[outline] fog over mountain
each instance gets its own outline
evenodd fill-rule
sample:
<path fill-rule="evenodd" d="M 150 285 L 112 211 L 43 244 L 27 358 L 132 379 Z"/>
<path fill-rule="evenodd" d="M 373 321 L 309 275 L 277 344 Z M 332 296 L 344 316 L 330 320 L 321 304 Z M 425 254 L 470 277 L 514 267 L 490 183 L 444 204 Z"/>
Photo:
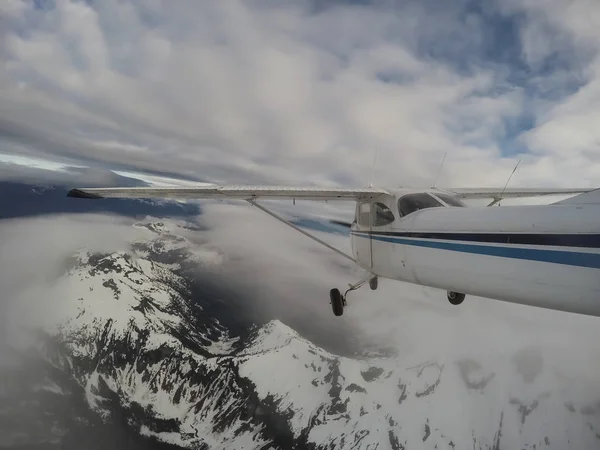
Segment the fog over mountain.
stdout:
<path fill-rule="evenodd" d="M 150 448 L 376 448 L 530 448 L 595 448 L 600 444 L 599 352 L 597 319 L 469 297 L 460 308 L 449 305 L 443 292 L 384 280 L 377 291 L 361 290 L 351 296 L 348 311 L 342 318 L 332 316 L 327 289 L 354 281 L 360 274 L 332 253 L 246 205 L 202 204 L 200 210 L 186 210 L 174 218 L 160 217 L 165 206 L 155 205 L 156 217 L 145 216 L 144 203 L 126 200 L 130 216 L 85 213 L 87 202 L 71 199 L 77 212 L 0 221 L 2 364 L 2 445 L 39 445 L 43 448 Z M 13 192 L 21 191 L 20 200 L 53 192 L 12 184 Z M 314 231 L 343 249 L 348 239 L 331 227 L 331 232 Z"/>

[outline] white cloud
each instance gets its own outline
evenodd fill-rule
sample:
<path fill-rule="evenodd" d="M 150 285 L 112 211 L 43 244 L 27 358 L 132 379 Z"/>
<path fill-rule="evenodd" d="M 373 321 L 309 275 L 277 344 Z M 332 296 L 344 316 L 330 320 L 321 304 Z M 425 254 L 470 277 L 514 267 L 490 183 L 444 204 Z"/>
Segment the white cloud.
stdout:
<path fill-rule="evenodd" d="M 32 151 L 145 170 L 177 173 L 213 181 L 367 184 L 374 151 L 379 148 L 377 184 L 430 184 L 444 151 L 449 153 L 447 168 L 440 181 L 448 185 L 501 185 L 517 158 L 501 156 L 508 137 L 503 120 L 519 118 L 532 100 L 528 90 L 510 80 L 515 68 L 484 59 L 488 22 L 475 12 L 466 12 L 463 2 L 441 5 L 381 2 L 372 7 L 339 2 L 189 2 L 147 2 L 140 4 L 110 0 L 92 5 L 62 0 L 49 10 L 34 9 L 34 2 L 9 2 L 4 6 L 0 84 L 0 138 L 21 142 Z M 539 124 L 525 141 L 536 151 L 520 168 L 523 179 L 550 186 L 594 181 L 599 168 L 593 164 L 595 99 L 587 94 L 585 102 L 566 118 L 557 105 L 544 103 L 539 110 Z M 557 0 L 547 12 L 529 1 L 502 6 L 506 17 L 515 10 L 525 11 L 520 43 L 526 62 L 536 67 L 569 42 L 591 59 L 588 49 L 598 44 L 592 25 L 596 4 L 566 9 Z M 578 163 L 555 173 L 575 145 Z M 549 29 L 578 39 L 548 39 Z M 564 9 L 566 22 L 555 20 Z M 551 165 L 539 164 L 546 157 Z"/>
<path fill-rule="evenodd" d="M 600 174 L 600 132 L 596 124 L 600 118 L 597 111 L 600 104 L 600 30 L 597 25 L 600 15 L 600 5 L 596 2 L 585 0 L 574 1 L 554 0 L 543 5 L 533 0 L 503 2 L 504 12 L 524 14 L 521 30 L 524 57 L 530 67 L 540 72 L 531 79 L 531 84 L 540 94 L 535 103 L 536 122 L 534 127 L 522 136 L 522 140 L 539 160 L 544 159 L 549 176 L 563 178 L 565 172 L 572 174 L 579 173 L 583 182 L 594 183 Z"/>
<path fill-rule="evenodd" d="M 0 153 L 0 163 L 8 164 L 27 167 L 32 169 L 36 169 L 62 172 L 71 167 L 65 164 L 50 160 L 43 159 L 11 154 L 4 154 Z M 74 166 L 76 167 L 82 167 L 80 166 Z"/>
<path fill-rule="evenodd" d="M 98 215 L 66 215 L 46 216 L 42 218 L 2 220 L 0 225 L 0 284 L 3 290 L 0 299 L 0 332 L 4 344 L 14 344 L 8 338 L 14 339 L 14 335 L 6 335 L 9 329 L 9 323 L 18 319 L 10 315 L 17 301 L 25 298 L 30 289 L 51 286 L 64 272 L 66 261 L 80 248 L 89 248 L 93 251 L 111 252 L 127 248 L 128 242 L 134 238 L 136 230 L 130 226 L 131 220 L 116 216 Z M 52 298 L 27 299 L 32 307 L 27 310 L 33 323 L 43 316 L 45 308 L 52 308 Z"/>
<path fill-rule="evenodd" d="M 460 307 L 454 307 L 447 302 L 444 291 L 388 280 L 381 280 L 378 291 L 372 291 L 366 286 L 350 294 L 345 315 L 339 318 L 332 314 L 328 294 L 331 287 L 343 288 L 359 279 L 364 274 L 342 258 L 248 205 L 242 207 L 212 202 L 203 205 L 204 214 L 199 217 L 202 230 L 186 232 L 178 230 L 194 242 L 193 251 L 200 255 L 210 255 L 215 264 L 198 268 L 197 278 L 223 284 L 224 300 L 247 306 L 247 311 L 239 311 L 239 315 L 252 314 L 279 318 L 305 336 L 337 351 L 361 348 L 390 348 L 396 350 L 403 365 L 431 360 L 452 362 L 463 357 L 477 358 L 488 354 L 509 355 L 523 348 L 536 347 L 548 352 L 547 363 L 574 376 L 591 376 L 600 370 L 598 349 L 589 343 L 599 340 L 597 318 L 542 309 L 469 296 Z M 46 285 L 50 294 L 57 277 L 63 274 L 67 258 L 82 247 L 95 251 L 106 252 L 128 250 L 130 241 L 147 237 L 142 231 L 130 226 L 132 220 L 115 217 L 91 214 L 78 216 L 65 215 L 3 221 L 0 225 L 0 284 L 4 288 L 0 304 L 0 330 L 7 331 L 5 320 L 16 321 L 7 311 L 17 310 L 30 317 L 19 317 L 18 324 L 38 323 L 57 298 L 29 298 L 31 292 L 37 293 Z M 349 252 L 349 242 L 345 236 L 318 234 L 321 238 Z M 14 308 L 15 300 L 27 304 L 27 308 Z M 239 295 L 241 300 L 230 297 Z"/>
<path fill-rule="evenodd" d="M 495 373 L 496 387 L 484 393 L 487 408 L 492 411 L 516 396 L 523 401 L 534 401 L 540 391 L 555 393 L 565 390 L 577 401 L 592 405 L 597 399 L 600 351 L 594 344 L 600 337 L 596 318 L 470 297 L 459 307 L 449 306 L 443 291 L 382 279 L 376 292 L 365 287 L 349 297 L 349 306 L 341 318 L 333 316 L 328 300 L 328 288 L 352 282 L 360 275 L 334 254 L 251 208 L 212 203 L 205 205 L 201 221 L 206 228 L 188 234 L 196 241 L 195 254 L 211 263 L 197 269 L 196 281 L 223 288 L 206 289 L 214 303 L 231 302 L 237 306 L 234 313 L 244 318 L 248 315 L 278 317 L 317 344 L 337 352 L 349 352 L 358 348 L 396 350 L 396 358 L 372 361 L 376 365 L 405 368 L 434 361 L 452 371 L 457 370 L 456 362 L 464 358 L 481 363 L 485 374 Z M 3 368 L 21 363 L 7 358 L 3 347 L 29 348 L 31 335 L 28 327 L 53 324 L 57 317 L 63 319 L 76 311 L 66 310 L 74 305 L 64 299 L 65 291 L 57 287 L 57 277 L 64 273 L 65 258 L 81 246 L 104 252 L 127 249 L 127 241 L 143 237 L 143 233 L 128 226 L 129 220 L 98 215 L 80 216 L 66 215 L 51 217 L 0 222 L 0 284 L 3 288 L 0 305 L 0 378 L 7 380 Z M 543 365 L 542 377 L 529 386 L 516 372 L 503 370 L 501 366 L 518 356 L 534 366 Z M 460 397 L 464 385 L 451 376 L 444 376 L 442 384 Z M 505 421 L 502 432 L 509 436 L 517 432 L 520 423 Z M 349 243 L 342 237 L 328 236 L 327 240 L 343 248 Z M 465 410 L 464 420 L 477 421 L 473 410 Z M 540 403 L 541 420 L 553 420 Z M 595 417 L 575 418 L 582 427 Z M 429 407 L 444 409 L 449 405 L 433 401 Z M 246 231 L 240 234 L 240 224 Z"/>

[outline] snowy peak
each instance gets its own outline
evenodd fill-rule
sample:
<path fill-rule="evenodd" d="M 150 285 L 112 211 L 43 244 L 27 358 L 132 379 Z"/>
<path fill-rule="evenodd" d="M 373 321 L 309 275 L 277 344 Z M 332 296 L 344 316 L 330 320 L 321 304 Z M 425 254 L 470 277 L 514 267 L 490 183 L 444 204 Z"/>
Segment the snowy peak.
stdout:
<path fill-rule="evenodd" d="M 197 278 L 203 258 L 217 265 L 219 250 L 189 243 L 182 227 L 168 221 L 136 223 L 142 236 L 122 251 L 104 254 L 82 250 L 71 258 L 65 271 L 36 294 L 48 303 L 38 326 L 46 338 L 44 353 L 49 362 L 78 386 L 87 405 L 106 422 L 122 416 L 136 433 L 184 448 L 317 448 L 390 449 L 473 448 L 478 449 L 523 448 L 596 448 L 600 442 L 600 407 L 595 399 L 579 399 L 573 386 L 558 377 L 535 350 L 524 350 L 504 360 L 471 357 L 456 361 L 427 361 L 407 367 L 401 358 L 371 358 L 361 360 L 334 355 L 313 344 L 278 319 L 243 330 L 225 326 L 234 312 L 219 300 Z"/>

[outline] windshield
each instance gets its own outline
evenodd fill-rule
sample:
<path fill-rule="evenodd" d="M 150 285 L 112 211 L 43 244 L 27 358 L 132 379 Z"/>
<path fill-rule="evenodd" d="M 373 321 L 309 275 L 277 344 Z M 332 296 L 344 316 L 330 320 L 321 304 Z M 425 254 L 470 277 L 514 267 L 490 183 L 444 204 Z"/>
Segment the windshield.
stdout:
<path fill-rule="evenodd" d="M 445 203 L 450 206 L 457 207 L 466 207 L 466 205 L 460 200 L 457 197 L 453 196 L 447 194 L 435 193 L 435 196 L 440 199 Z"/>
<path fill-rule="evenodd" d="M 430 195 L 426 193 L 417 193 L 415 194 L 410 194 L 403 197 L 398 201 L 398 206 L 399 212 L 401 216 L 405 216 L 415 211 L 422 209 L 434 207 L 443 207 L 443 204 Z"/>
<path fill-rule="evenodd" d="M 373 203 L 373 226 L 382 226 L 387 225 L 393 222 L 395 218 L 393 213 L 385 204 L 376 202 L 378 203 Z"/>

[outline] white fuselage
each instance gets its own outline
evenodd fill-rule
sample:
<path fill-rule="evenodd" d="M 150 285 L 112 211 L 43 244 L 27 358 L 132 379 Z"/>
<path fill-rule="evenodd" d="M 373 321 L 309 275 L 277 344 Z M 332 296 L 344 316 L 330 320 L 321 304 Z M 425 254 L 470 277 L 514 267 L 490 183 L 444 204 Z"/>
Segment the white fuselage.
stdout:
<path fill-rule="evenodd" d="M 398 202 L 402 195 L 394 196 L 384 195 L 371 201 L 361 221 L 361 204 L 357 203 L 357 219 L 351 226 L 352 253 L 360 265 L 378 276 L 456 292 L 560 310 L 600 316 L 600 205 L 560 205 L 477 207 L 428 207 L 403 214 L 399 210 Z M 379 203 L 379 221 L 374 219 L 373 203 Z M 387 206 L 390 211 L 383 211 L 381 204 Z"/>

